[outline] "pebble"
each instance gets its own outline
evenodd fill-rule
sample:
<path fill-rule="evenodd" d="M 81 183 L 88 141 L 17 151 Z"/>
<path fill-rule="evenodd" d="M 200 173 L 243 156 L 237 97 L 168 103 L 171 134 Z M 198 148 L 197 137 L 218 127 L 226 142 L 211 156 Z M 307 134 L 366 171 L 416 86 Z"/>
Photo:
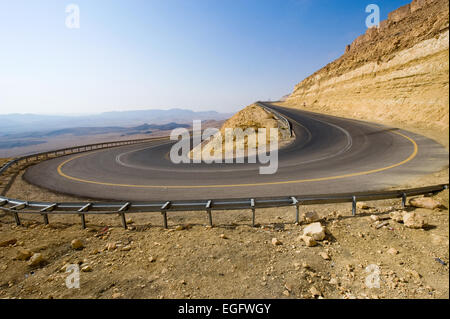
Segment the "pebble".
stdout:
<path fill-rule="evenodd" d="M 276 246 L 282 245 L 282 242 L 276 238 L 272 238 L 272 243 L 275 247 Z"/>
<path fill-rule="evenodd" d="M 325 260 L 331 260 L 330 256 L 325 252 L 322 252 L 318 254 Z"/>
<path fill-rule="evenodd" d="M 12 245 L 14 245 L 17 241 L 17 239 L 16 238 L 13 238 L 0 242 L 0 247 L 6 247 Z"/>
<path fill-rule="evenodd" d="M 73 239 L 71 243 L 71 247 L 76 250 L 80 250 L 80 249 L 84 248 L 84 245 L 82 241 L 78 239 Z"/>
<path fill-rule="evenodd" d="M 28 263 L 29 266 L 36 266 L 40 265 L 46 261 L 41 253 L 34 253 L 31 257 Z"/>

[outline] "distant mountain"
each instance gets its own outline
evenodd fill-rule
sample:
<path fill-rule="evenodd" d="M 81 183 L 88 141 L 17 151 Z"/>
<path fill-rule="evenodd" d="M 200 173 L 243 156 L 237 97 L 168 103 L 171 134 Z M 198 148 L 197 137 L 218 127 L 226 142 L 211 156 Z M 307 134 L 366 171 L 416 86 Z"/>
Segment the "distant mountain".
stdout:
<path fill-rule="evenodd" d="M 34 137 L 35 132 L 49 132 L 74 128 L 96 128 L 100 131 L 103 130 L 118 129 L 118 127 L 138 126 L 147 123 L 156 125 L 171 124 L 175 123 L 184 124 L 192 123 L 193 120 L 223 120 L 228 118 L 233 114 L 220 113 L 213 111 L 196 112 L 191 110 L 181 109 L 171 109 L 167 110 L 144 110 L 113 112 L 108 112 L 94 115 L 74 116 L 61 116 L 29 114 L 14 114 L 0 115 L 0 136 L 6 136 L 10 134 L 20 134 L 27 133 L 30 135 L 22 137 Z"/>

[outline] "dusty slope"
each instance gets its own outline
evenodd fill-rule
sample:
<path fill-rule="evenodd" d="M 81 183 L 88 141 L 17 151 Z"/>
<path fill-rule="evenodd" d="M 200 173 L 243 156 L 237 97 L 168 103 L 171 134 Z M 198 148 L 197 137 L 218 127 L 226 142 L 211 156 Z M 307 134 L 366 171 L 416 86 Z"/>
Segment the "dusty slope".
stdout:
<path fill-rule="evenodd" d="M 284 105 L 343 116 L 387 123 L 398 123 L 408 126 L 437 130 L 448 137 L 449 90 L 449 38 L 448 27 L 449 17 L 448 0 L 415 0 L 412 4 L 401 8 L 389 15 L 389 19 L 381 23 L 380 27 L 367 30 L 366 34 L 359 37 L 346 49 L 346 53 L 341 57 L 298 84 L 291 95 L 287 99 Z"/>

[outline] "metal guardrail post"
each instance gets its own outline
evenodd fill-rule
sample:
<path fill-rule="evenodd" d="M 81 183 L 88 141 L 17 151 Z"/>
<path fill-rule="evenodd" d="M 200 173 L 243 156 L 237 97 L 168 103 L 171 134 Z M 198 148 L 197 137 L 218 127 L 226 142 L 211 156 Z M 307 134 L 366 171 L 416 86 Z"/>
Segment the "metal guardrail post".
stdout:
<path fill-rule="evenodd" d="M 299 202 L 295 197 L 291 197 L 292 203 L 295 207 L 296 208 L 295 223 L 299 224 Z"/>
<path fill-rule="evenodd" d="M 213 201 L 209 200 L 206 205 L 206 211 L 208 216 L 209 226 L 213 227 L 212 215 L 211 210 L 212 206 L 212 202 Z"/>
<path fill-rule="evenodd" d="M 78 210 L 78 212 L 86 212 L 91 208 L 92 204 L 93 203 L 89 203 L 87 204 Z M 82 226 L 83 229 L 87 228 L 86 227 L 85 214 L 80 214 Z"/>
<path fill-rule="evenodd" d="M 255 217 L 256 217 L 255 200 L 253 199 L 251 199 L 250 202 L 252 213 L 252 227 L 255 227 Z"/>
<path fill-rule="evenodd" d="M 163 225 L 165 229 L 168 229 L 167 216 L 167 211 L 170 207 L 171 203 L 172 202 L 168 201 L 161 207 L 161 213 L 163 217 Z"/>
<path fill-rule="evenodd" d="M 406 193 L 402 193 L 402 208 L 406 208 L 407 196 L 407 194 Z"/>
<path fill-rule="evenodd" d="M 48 206 L 42 209 L 41 210 L 44 221 L 44 224 L 47 225 L 49 224 L 48 215 L 47 213 L 53 211 L 57 206 L 57 204 L 55 203 L 53 204 Z"/>
<path fill-rule="evenodd" d="M 124 204 L 118 211 L 121 218 L 122 226 L 125 228 L 123 229 L 127 229 L 126 217 L 124 211 L 128 210 L 131 205 L 132 204 L 128 202 Z"/>
<path fill-rule="evenodd" d="M 17 210 L 20 210 L 26 207 L 27 205 L 27 203 L 20 203 L 22 204 L 17 204 L 9 209 L 14 211 L 13 213 L 17 227 L 21 225 L 21 223 Z"/>
<path fill-rule="evenodd" d="M 357 209 L 357 205 L 356 196 L 353 196 L 352 199 L 352 215 L 355 216 L 356 216 Z"/>

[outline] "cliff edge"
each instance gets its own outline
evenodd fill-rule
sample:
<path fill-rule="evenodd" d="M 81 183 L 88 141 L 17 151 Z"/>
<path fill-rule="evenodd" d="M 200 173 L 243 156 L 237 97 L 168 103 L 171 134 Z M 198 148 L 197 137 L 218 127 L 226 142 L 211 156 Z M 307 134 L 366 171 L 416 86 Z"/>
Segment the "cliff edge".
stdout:
<path fill-rule="evenodd" d="M 409 4 L 390 13 L 388 19 L 381 22 L 378 27 L 370 28 L 345 49 L 345 53 L 339 58 L 296 85 L 295 89 L 282 104 L 291 107 L 302 108 L 313 111 L 385 123 L 401 123 L 446 131 L 448 136 L 449 119 L 449 0 L 415 0 Z"/>

